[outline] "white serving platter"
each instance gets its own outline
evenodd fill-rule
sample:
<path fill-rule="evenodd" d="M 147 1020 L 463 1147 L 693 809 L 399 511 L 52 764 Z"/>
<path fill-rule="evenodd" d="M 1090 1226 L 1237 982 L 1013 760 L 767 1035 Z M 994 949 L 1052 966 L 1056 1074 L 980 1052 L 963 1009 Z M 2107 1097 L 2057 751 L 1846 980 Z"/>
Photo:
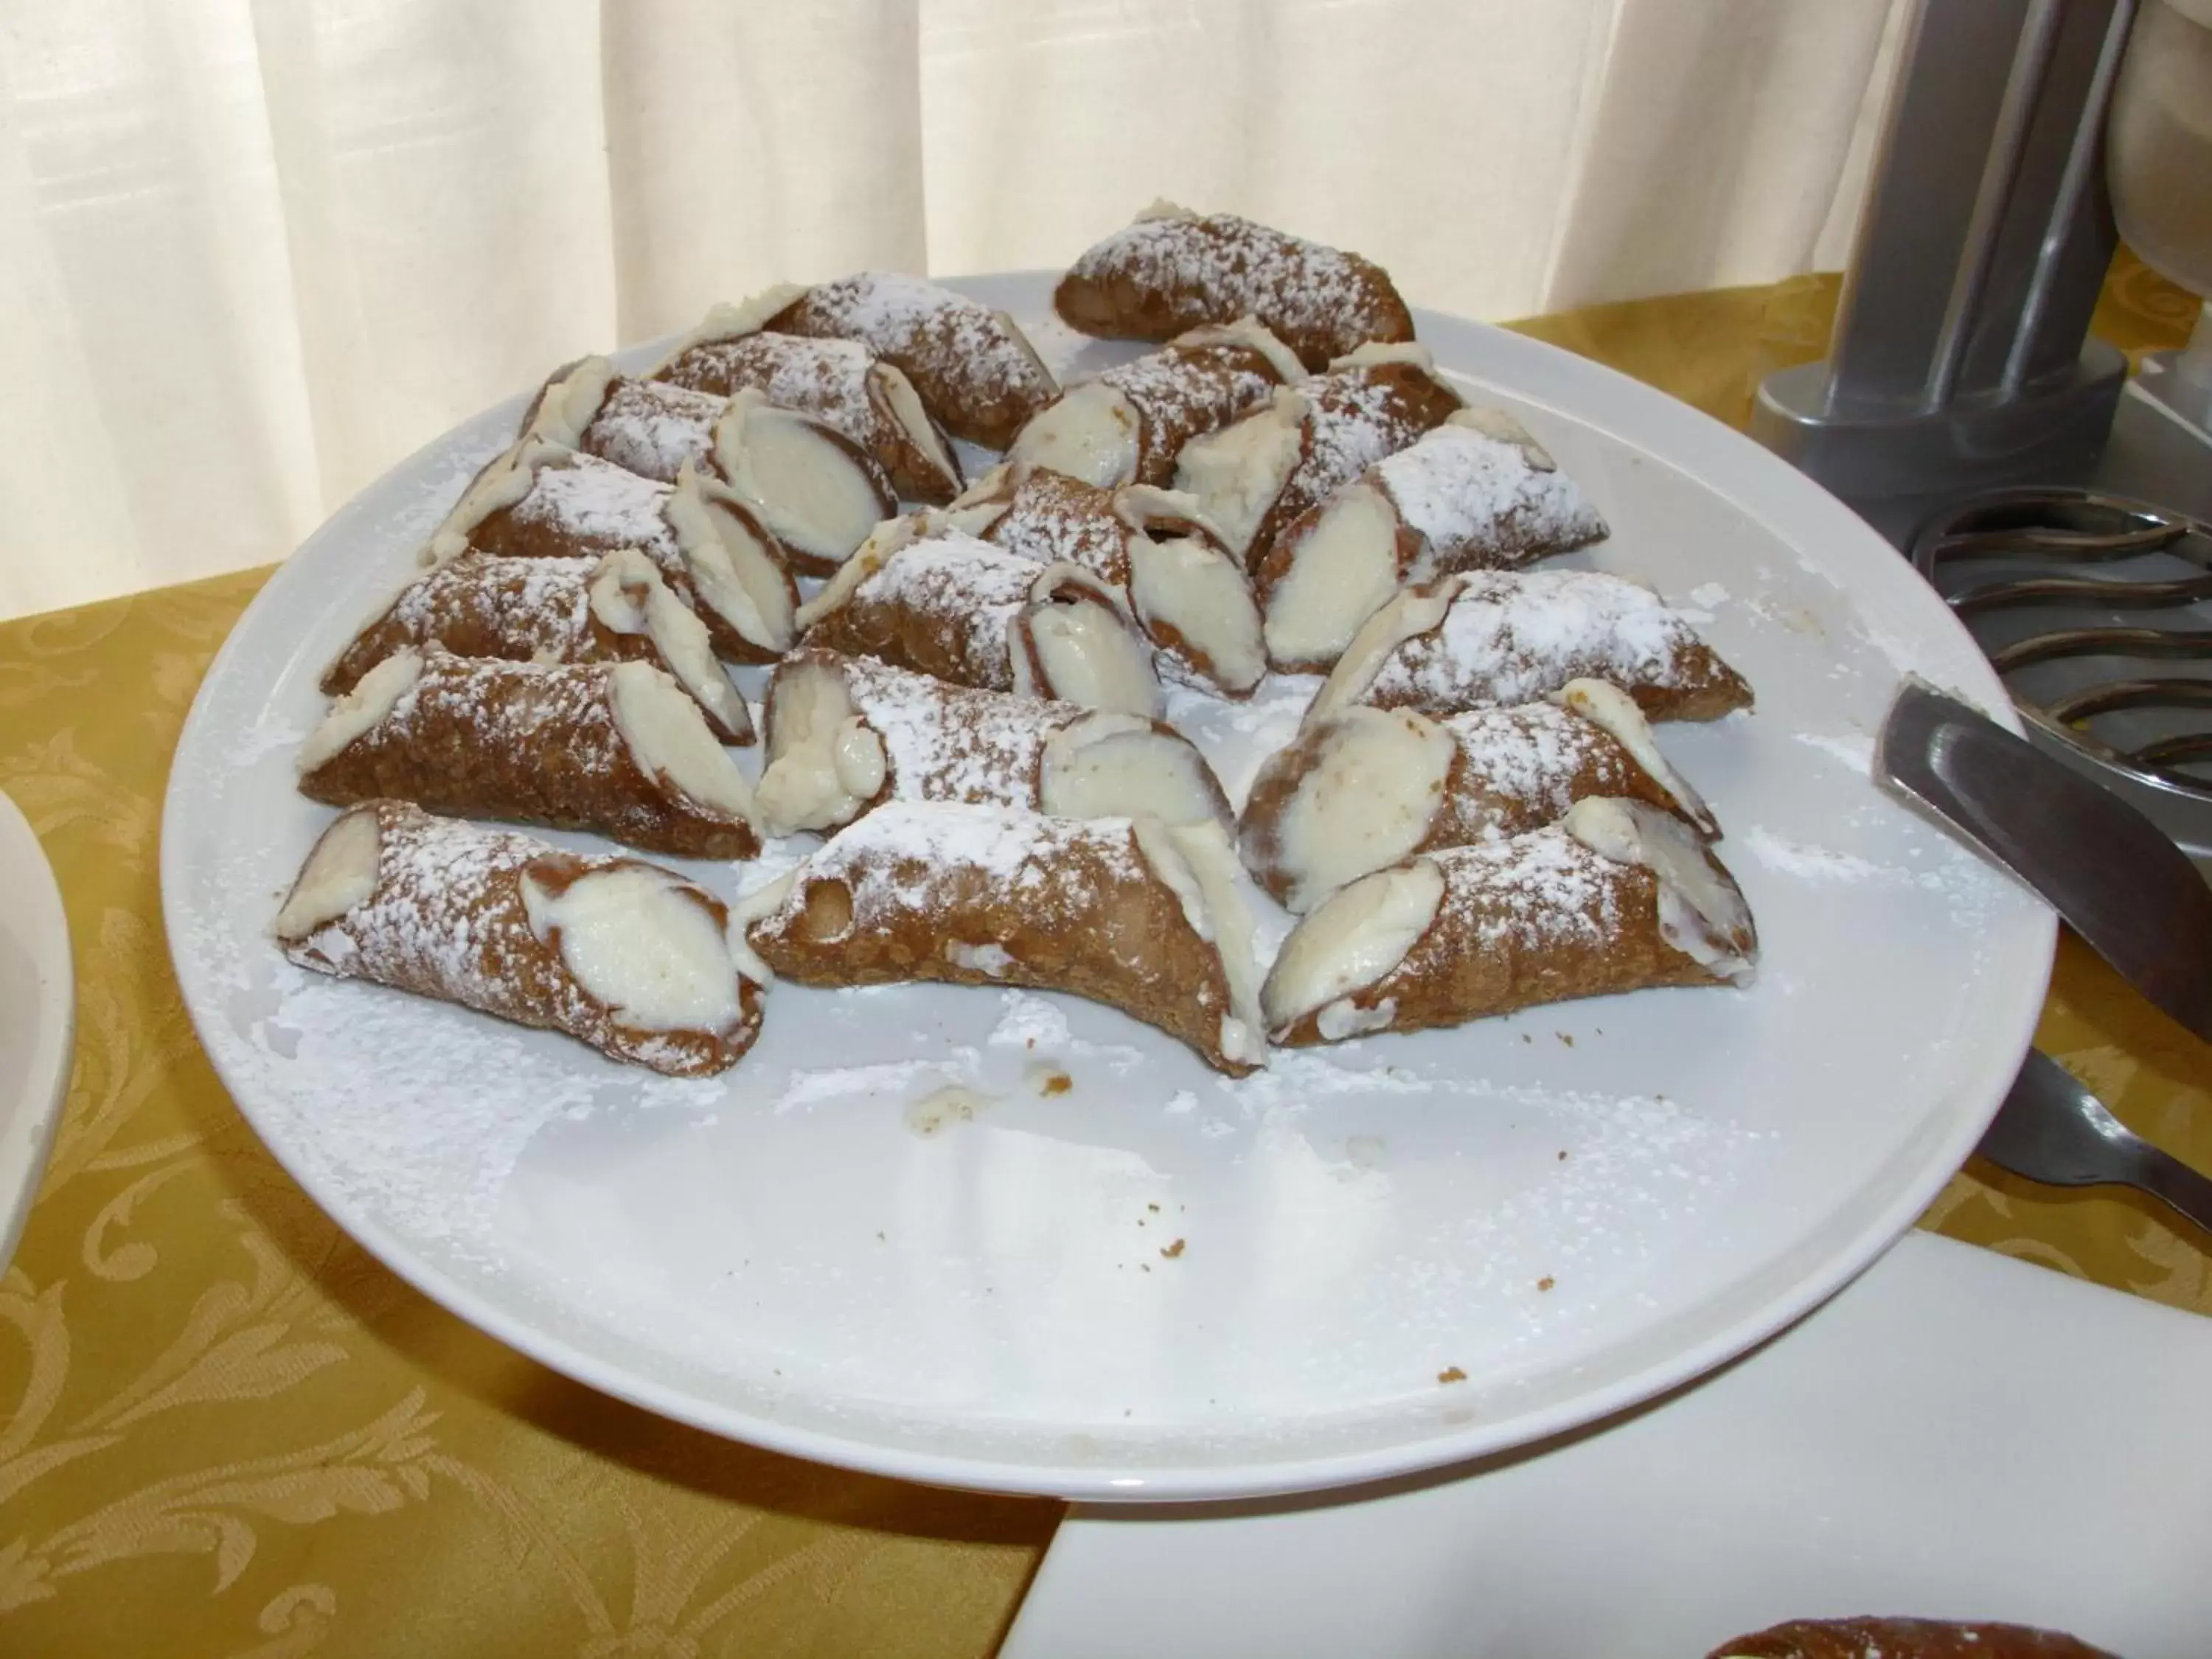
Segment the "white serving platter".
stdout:
<path fill-rule="evenodd" d="M 72 1062 L 75 1010 L 72 949 L 62 899 L 42 845 L 13 799 L 0 793 L 0 1270 L 4 1270 L 21 1235 L 46 1163 L 66 1095 Z"/>
<path fill-rule="evenodd" d="M 327 813 L 293 791 L 293 749 L 322 710 L 317 673 L 409 574 L 421 539 L 520 416 L 521 394 L 422 450 L 335 514 L 257 597 L 212 667 L 180 741 L 163 824 L 164 913 L 186 1006 L 240 1109 L 317 1201 L 392 1267 L 461 1316 L 568 1374 L 676 1419 L 799 1455 L 945 1484 L 1098 1498 L 1212 1498 L 1327 1486 L 1443 1464 L 1553 1434 L 1652 1396 L 1735 1355 L 1830 1295 L 1905 1228 L 1975 1142 L 2027 1042 L 2046 979 L 2054 925 L 2040 905 L 1869 782 L 1870 734 L 1906 671 L 2011 716 L 1972 643 L 1892 550 L 1838 503 L 1751 442 L 1663 395 L 1552 347 L 1469 322 L 1420 313 L 1420 336 L 1474 395 L 1515 408 L 1608 515 L 1614 536 L 1575 561 L 1643 577 L 1684 607 L 1758 690 L 1757 713 L 1661 736 L 1728 829 L 1723 851 L 1757 912 L 1765 961 L 1750 991 L 1671 991 L 1540 1009 L 1506 1021 L 1293 1054 L 1240 1084 L 1109 1009 L 1027 993 L 921 987 L 840 994 L 777 988 L 759 1046 L 722 1079 L 672 1083 L 616 1066 L 561 1038 L 289 968 L 267 940 L 268 920 Z M 1170 712 L 1213 757 L 1233 797 L 1292 728 L 1309 683 L 1276 682 L 1243 708 L 1179 695 Z M 1049 277 L 1025 273 L 957 283 L 1022 319 L 1054 368 L 1079 373 L 1137 349 L 1082 342 L 1047 318 Z M 949 1119 L 924 1103 L 950 1082 L 988 1097 L 973 1116 Z M 726 895 L 764 872 L 689 866 Z M 1038 1079 L 1056 1069 L 1074 1086 L 1047 1098 Z"/>

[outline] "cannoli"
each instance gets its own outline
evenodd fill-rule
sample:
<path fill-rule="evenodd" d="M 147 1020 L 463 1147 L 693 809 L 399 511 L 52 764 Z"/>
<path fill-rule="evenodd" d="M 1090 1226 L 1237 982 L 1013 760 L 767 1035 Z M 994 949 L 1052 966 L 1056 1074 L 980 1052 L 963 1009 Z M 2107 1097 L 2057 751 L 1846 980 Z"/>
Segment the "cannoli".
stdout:
<path fill-rule="evenodd" d="M 1536 701 L 1577 678 L 1605 679 L 1626 690 L 1650 720 L 1705 720 L 1753 705 L 1752 688 L 1650 589 L 1620 577 L 1583 570 L 1525 573 L 1483 572 L 1452 576 L 1404 590 L 1364 623 L 1307 709 L 1305 721 L 1313 724 L 1354 703 L 1413 708 L 1431 715 Z"/>
<path fill-rule="evenodd" d="M 1436 375 L 1426 348 L 1409 343 L 1363 346 L 1320 376 L 1278 390 L 1269 404 L 1186 446 L 1176 462 L 1176 488 L 1194 497 L 1206 519 L 1225 536 L 1230 551 L 1256 568 L 1282 529 L 1341 486 L 1440 425 L 1462 408 L 1461 397 Z"/>
<path fill-rule="evenodd" d="M 858 341 L 758 331 L 720 336 L 695 331 L 653 373 L 653 379 L 726 399 L 742 389 L 757 389 L 775 405 L 815 414 L 852 439 L 882 468 L 901 498 L 939 504 L 951 501 L 962 487 L 958 465 L 943 434 L 927 412 L 908 377 L 895 366 L 878 361 Z"/>
<path fill-rule="evenodd" d="M 634 546 L 653 561 L 675 593 L 701 616 L 717 654 L 736 662 L 769 662 L 787 649 L 795 636 L 798 591 L 782 549 L 747 507 L 723 484 L 686 466 L 672 488 L 646 479 L 599 459 L 536 441 L 496 460 L 478 475 L 426 545 L 425 562 L 442 562 L 471 550 L 490 556 L 517 558 L 593 557 Z"/>
<path fill-rule="evenodd" d="M 736 392 L 714 430 L 712 460 L 717 472 L 781 545 L 791 565 L 802 574 L 832 575 L 877 526 L 896 511 L 896 498 L 887 474 L 855 441 L 820 416 L 775 405 L 757 389 Z"/>
<path fill-rule="evenodd" d="M 513 558 L 470 552 L 429 570 L 410 585 L 378 620 L 362 631 L 325 673 L 320 688 L 331 696 L 348 692 L 368 670 L 402 647 L 438 645 L 459 656 L 545 662 L 646 660 L 670 673 L 698 703 L 716 736 L 726 743 L 750 744 L 756 735 L 746 704 L 714 656 L 707 626 L 668 586 L 651 559 L 635 548 L 622 548 L 600 558 Z"/>
<path fill-rule="evenodd" d="M 1164 704 L 1149 646 L 1116 591 L 1073 563 L 1044 566 L 929 519 L 890 520 L 800 611 L 805 641 L 855 656 L 866 656 L 960 684 L 1074 702 L 1085 707 L 1158 718 Z"/>
<path fill-rule="evenodd" d="M 1559 823 L 1506 841 L 1433 852 L 1367 875 L 1342 888 L 1305 917 L 1285 941 L 1261 995 L 1273 1041 L 1298 1047 L 1373 1032 L 1453 1025 L 1537 1004 L 1653 987 L 1749 982 L 1754 969 L 1757 941 L 1749 910 L 1732 878 L 1680 818 L 1644 802 L 1593 796 L 1576 803 Z"/>
<path fill-rule="evenodd" d="M 1497 409 L 1474 408 L 1460 412 L 1286 522 L 1254 568 L 1271 659 L 1278 667 L 1297 672 L 1324 672 L 1347 645 L 1353 633 L 1401 585 L 1467 570 L 1510 567 L 1586 544 L 1607 534 L 1606 524 L 1577 488 L 1512 416 Z"/>
<path fill-rule="evenodd" d="M 523 835 L 432 816 L 406 801 L 373 799 L 348 809 L 319 838 L 275 921 L 274 933 L 290 961 L 317 972 L 368 981 L 470 1007 L 526 1026 L 562 1031 L 611 1057 L 676 1076 L 705 1076 L 729 1068 L 750 1048 L 761 1025 L 761 985 L 742 971 L 729 938 L 727 909 L 714 896 L 671 872 L 629 858 L 575 855 Z"/>
<path fill-rule="evenodd" d="M 855 340 L 907 375 L 928 412 L 948 434 L 991 449 L 1003 451 L 1029 419 L 1056 395 L 1057 386 L 1022 331 L 1006 313 L 913 276 L 868 271 L 804 289 L 783 289 L 736 309 L 762 315 L 761 325 L 787 334 Z"/>
<path fill-rule="evenodd" d="M 2009 1624 L 1964 1623 L 1895 1617 L 1863 1617 L 1835 1620 L 1794 1620 L 1721 1644 L 1708 1659 L 2114 1659 L 2114 1656 L 2061 1632 Z"/>
<path fill-rule="evenodd" d="M 1367 342 L 1402 342 L 1414 337 L 1411 317 L 1384 270 L 1360 257 L 1316 244 L 1231 215 L 1203 216 L 1162 201 L 1080 256 L 1056 288 L 1054 307 L 1063 320 L 1083 332 L 1101 337 L 1162 340 L 1200 325 L 1255 315 L 1316 372 Z"/>
<path fill-rule="evenodd" d="M 1072 385 L 1024 428 L 1009 449 L 1009 459 L 1043 466 L 1103 487 L 1133 483 L 1165 486 L 1171 479 L 1177 457 L 1187 442 L 1231 422 L 1266 401 L 1277 388 L 1303 376 L 1298 360 L 1278 340 L 1249 317 L 1224 325 L 1203 327 L 1182 334 L 1164 349 Z"/>
<path fill-rule="evenodd" d="M 598 457 L 646 478 L 672 484 L 686 463 L 696 465 L 708 453 L 714 425 L 723 413 L 727 398 L 620 374 L 607 358 L 594 356 L 557 371 L 542 388 L 526 415 L 518 445 L 540 440 Z"/>
<path fill-rule="evenodd" d="M 756 810 L 769 834 L 834 830 L 886 799 L 959 801 L 1012 806 L 1068 817 L 1152 816 L 1173 826 L 1228 821 L 1227 802 L 1210 767 L 1190 742 L 1161 721 L 957 685 L 866 659 L 806 647 L 785 659 L 771 679 L 766 699 L 767 762 L 756 792 Z"/>
<path fill-rule="evenodd" d="M 1125 592 L 1138 623 L 1181 678 L 1235 697 L 1248 696 L 1267 672 L 1259 615 L 1247 578 L 1190 497 L 1147 486 L 1127 486 L 1111 492 L 1042 467 L 1006 462 L 988 473 L 953 504 L 951 521 L 1000 546 L 1045 563 L 1070 562 Z"/>
<path fill-rule="evenodd" d="M 1310 726 L 1261 766 L 1248 796 L 1240 822 L 1239 854 L 1260 885 L 1294 913 L 1304 914 L 1342 884 L 1417 854 L 1504 839 L 1555 822 L 1577 800 L 1595 795 L 1633 799 L 1677 813 L 1709 836 L 1718 830 L 1704 802 L 1664 759 L 1633 699 L 1608 683 L 1578 678 L 1543 703 L 1471 711 L 1433 720 L 1414 711 L 1354 705 Z"/>
<path fill-rule="evenodd" d="M 1220 1071 L 1243 1075 L 1266 1060 L 1252 994 L 1251 921 L 1234 881 L 1234 859 L 1223 830 L 1210 823 L 1175 830 L 1151 818 L 1070 819 L 974 804 L 890 802 L 844 829 L 787 875 L 736 908 L 747 941 L 769 969 L 805 985 L 840 987 L 924 980 L 977 985 L 1014 985 L 1073 993 L 1110 1005 L 1183 1041 Z"/>
<path fill-rule="evenodd" d="M 749 786 L 690 697 L 674 679 L 647 662 L 541 665 L 459 658 L 436 647 L 401 649 L 369 671 L 310 733 L 299 752 L 300 788 L 312 798 L 340 806 L 383 796 L 413 801 L 434 812 L 530 822 L 602 834 L 647 850 L 682 856 L 749 859 L 759 853 Z"/>

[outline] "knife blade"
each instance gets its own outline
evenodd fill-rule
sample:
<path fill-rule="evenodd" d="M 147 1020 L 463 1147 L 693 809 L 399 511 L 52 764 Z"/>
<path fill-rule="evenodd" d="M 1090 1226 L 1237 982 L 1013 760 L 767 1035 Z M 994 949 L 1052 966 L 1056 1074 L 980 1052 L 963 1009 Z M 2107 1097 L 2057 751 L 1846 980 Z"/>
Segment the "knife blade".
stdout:
<path fill-rule="evenodd" d="M 2118 797 L 1991 721 L 1976 709 L 1917 679 L 1908 679 L 1890 709 L 1875 746 L 1876 781 L 1916 799 L 2039 894 L 2076 933 L 2151 1002 L 2200 1036 L 2212 1042 L 2212 891 L 2177 846 L 2152 822 Z"/>

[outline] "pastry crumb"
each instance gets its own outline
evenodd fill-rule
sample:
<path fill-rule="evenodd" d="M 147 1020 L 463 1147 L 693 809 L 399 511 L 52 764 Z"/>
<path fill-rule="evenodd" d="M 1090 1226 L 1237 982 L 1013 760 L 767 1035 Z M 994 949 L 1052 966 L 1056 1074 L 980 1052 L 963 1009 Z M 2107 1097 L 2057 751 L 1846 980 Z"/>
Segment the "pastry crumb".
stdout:
<path fill-rule="evenodd" d="M 1553 1276 L 1547 1275 L 1536 1280 L 1536 1289 L 1540 1292 L 1547 1292 L 1554 1287 L 1555 1280 Z"/>
<path fill-rule="evenodd" d="M 1467 1375 L 1461 1367 L 1452 1365 L 1438 1372 L 1437 1379 L 1439 1384 L 1448 1384 L 1466 1382 Z"/>
<path fill-rule="evenodd" d="M 1054 1072 L 1043 1079 L 1040 1085 L 1040 1095 L 1049 1097 L 1067 1092 L 1073 1086 L 1072 1079 L 1066 1073 Z"/>
<path fill-rule="evenodd" d="M 1184 1252 L 1186 1246 L 1186 1241 L 1179 1237 L 1160 1250 L 1160 1254 L 1164 1258 L 1172 1260 L 1179 1258 Z"/>
<path fill-rule="evenodd" d="M 1146 1208 L 1152 1213 L 1160 1213 L 1161 1206 L 1158 1202 L 1148 1202 Z"/>

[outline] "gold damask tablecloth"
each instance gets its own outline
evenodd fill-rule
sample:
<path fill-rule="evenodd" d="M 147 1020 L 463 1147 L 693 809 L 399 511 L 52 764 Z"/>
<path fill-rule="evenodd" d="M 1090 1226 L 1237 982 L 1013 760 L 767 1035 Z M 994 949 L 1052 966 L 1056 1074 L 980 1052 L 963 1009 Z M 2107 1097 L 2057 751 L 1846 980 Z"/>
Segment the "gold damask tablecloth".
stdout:
<path fill-rule="evenodd" d="M 0 781 L 40 832 L 61 880 L 77 957 L 78 1055 L 53 1160 L 0 1301 L 0 1654 L 30 1656 L 600 1656 L 987 1655 L 996 1644 L 1057 1521 L 1055 1504 L 949 1494 L 803 1463 L 680 1429 L 569 1382 L 478 1334 L 407 1288 L 342 1234 L 276 1167 L 218 1085 L 184 1017 L 161 938 L 156 871 L 159 808 L 173 744 L 207 661 L 266 573 L 247 573 L 0 627 Z M 1819 354 L 1835 298 L 1832 277 L 1610 307 L 1522 325 L 1739 422 L 1759 374 Z M 1979 1168 L 1953 1181 L 1923 1224 L 2163 1301 L 2212 1313 L 2212 1255 L 2154 1207 L 2126 1194 L 2056 1194 Z M 2212 1167 L 2212 1057 L 2068 940 L 2039 1036 L 2138 1130 Z M 2108 289 L 2100 331 L 2126 348 L 2178 343 L 2194 304 L 2124 258 Z"/>

